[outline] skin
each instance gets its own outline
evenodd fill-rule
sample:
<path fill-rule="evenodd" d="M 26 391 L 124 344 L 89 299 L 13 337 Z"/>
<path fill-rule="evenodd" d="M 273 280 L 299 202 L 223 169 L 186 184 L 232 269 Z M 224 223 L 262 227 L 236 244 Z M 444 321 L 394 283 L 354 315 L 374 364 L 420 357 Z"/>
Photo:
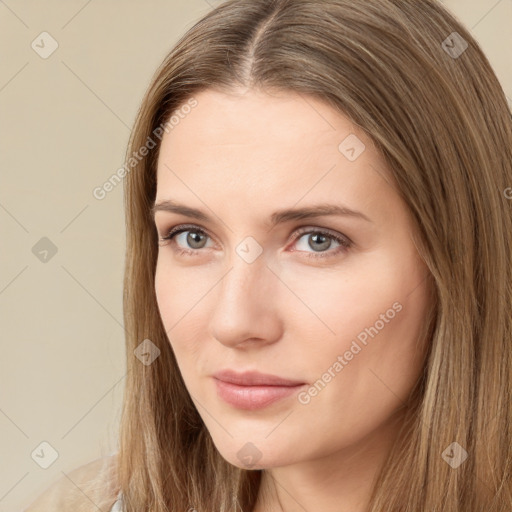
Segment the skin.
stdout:
<path fill-rule="evenodd" d="M 155 224 L 161 238 L 177 225 L 194 224 L 171 241 L 160 241 L 155 286 L 160 314 L 187 388 L 220 454 L 234 466 L 246 467 L 237 453 L 244 447 L 260 457 L 250 469 L 264 469 L 259 497 L 254 511 L 339 511 L 363 512 L 367 507 L 372 481 L 394 441 L 408 395 L 422 371 L 425 344 L 418 339 L 428 305 L 427 270 L 411 237 L 415 229 L 407 208 L 396 191 L 384 162 L 369 138 L 341 114 L 319 100 L 291 92 L 271 93 L 238 89 L 229 95 L 209 89 L 195 96 L 199 104 L 163 137 L 158 161 L 156 203 L 170 198 L 203 211 L 213 219 L 203 222 L 174 212 L 156 211 Z M 237 371 L 254 370 L 308 383 L 302 390 L 303 403 L 296 394 L 255 411 L 240 410 L 218 398 L 212 373 L 228 367 Z M 275 210 L 313 205 L 319 203 L 340 204 L 363 213 L 372 221 L 348 216 L 327 216 L 286 222 L 270 229 L 268 219 Z M 394 303 L 402 308 L 373 336 L 349 362 L 344 356 L 358 335 L 381 319 Z M 367 148 L 352 162 L 338 147 L 349 134 L 355 134 Z M 250 235 L 264 251 L 250 264 L 237 254 L 236 247 Z M 315 228 L 348 237 L 353 246 L 339 253 L 340 244 L 331 238 L 315 243 Z M 329 369 L 334 376 L 305 404 L 304 396 Z M 178 254 L 178 248 L 196 249 L 196 256 Z M 340 355 L 346 363 L 339 372 L 332 369 Z M 203 242 L 194 229 L 200 228 L 206 233 Z M 307 228 L 294 239 L 300 227 Z"/>

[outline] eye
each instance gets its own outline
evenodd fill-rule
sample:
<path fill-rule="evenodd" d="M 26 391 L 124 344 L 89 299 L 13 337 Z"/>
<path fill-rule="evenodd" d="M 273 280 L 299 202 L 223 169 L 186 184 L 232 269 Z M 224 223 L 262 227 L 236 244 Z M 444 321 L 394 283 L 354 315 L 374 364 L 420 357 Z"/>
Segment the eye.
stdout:
<path fill-rule="evenodd" d="M 205 241 L 208 236 L 205 231 L 193 225 L 181 225 L 172 228 L 166 236 L 160 238 L 160 243 L 169 240 L 174 243 L 172 244 L 177 246 L 178 254 L 195 255 L 198 250 L 205 247 Z M 190 244 L 191 249 L 180 247 L 177 242 Z"/>
<path fill-rule="evenodd" d="M 300 252 L 305 252 L 305 256 L 311 258 L 318 258 L 334 256 L 342 252 L 346 252 L 353 245 L 351 240 L 345 236 L 337 233 L 317 228 L 302 228 L 294 238 L 296 244 Z M 339 245 L 332 251 L 326 251 L 331 248 L 333 241 Z M 308 241 L 300 246 L 301 239 L 307 240 Z M 309 249 L 313 249 L 312 253 L 306 251 Z"/>
<path fill-rule="evenodd" d="M 351 240 L 341 234 L 317 228 L 302 228 L 293 237 L 294 244 L 299 247 L 291 252 L 297 252 L 304 253 L 305 257 L 313 258 L 317 258 L 334 256 L 342 252 L 346 252 L 353 244 Z M 179 254 L 193 256 L 198 255 L 201 249 L 206 248 L 206 240 L 210 237 L 204 230 L 194 225 L 181 225 L 171 228 L 167 235 L 159 239 L 160 242 L 171 241 Z M 328 251 L 331 247 L 333 242 L 339 244 L 333 251 Z M 300 247 L 301 239 L 309 240 Z M 310 248 L 314 252 L 307 252 Z"/>

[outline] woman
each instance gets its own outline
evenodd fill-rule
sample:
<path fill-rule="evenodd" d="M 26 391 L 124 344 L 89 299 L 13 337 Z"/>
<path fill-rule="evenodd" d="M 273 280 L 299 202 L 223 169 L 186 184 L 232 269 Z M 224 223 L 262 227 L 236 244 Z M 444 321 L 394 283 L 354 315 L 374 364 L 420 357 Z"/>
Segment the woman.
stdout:
<path fill-rule="evenodd" d="M 128 147 L 125 185 L 127 244 L 124 305 L 128 370 L 119 453 L 98 471 L 91 465 L 89 485 L 74 502 L 75 510 L 176 511 L 281 511 L 312 510 L 366 512 L 388 511 L 499 512 L 511 509 L 512 373 L 512 249 L 511 244 L 512 120 L 503 91 L 485 56 L 469 32 L 436 1 L 376 0 L 255 0 L 230 0 L 206 15 L 184 35 L 159 68 L 144 98 Z M 62 504 L 75 493 L 61 489 L 52 503 Z"/>

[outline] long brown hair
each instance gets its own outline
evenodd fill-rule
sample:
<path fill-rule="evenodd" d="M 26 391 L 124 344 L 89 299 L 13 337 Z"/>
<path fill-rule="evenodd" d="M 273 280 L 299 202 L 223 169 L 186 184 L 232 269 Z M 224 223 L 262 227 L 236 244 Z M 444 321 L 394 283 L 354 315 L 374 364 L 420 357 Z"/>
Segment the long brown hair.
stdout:
<path fill-rule="evenodd" d="M 208 87 L 227 92 L 237 86 L 267 90 L 293 91 L 321 99 L 362 128 L 386 160 L 417 227 L 417 245 L 435 284 L 435 314 L 432 318 L 428 352 L 414 407 L 410 407 L 404 431 L 375 483 L 368 512 L 428 511 L 459 512 L 501 512 L 512 509 L 512 244 L 512 118 L 505 95 L 485 55 L 469 32 L 439 3 L 433 0 L 228 0 L 201 18 L 177 43 L 155 74 L 141 105 L 126 155 L 134 160 L 124 179 L 127 235 L 124 299 L 127 369 L 116 477 L 126 512 L 253 511 L 263 471 L 238 468 L 226 462 L 218 452 L 187 391 L 159 315 L 154 288 L 158 236 L 150 214 L 156 192 L 156 165 L 161 137 L 193 107 L 195 95 Z M 152 364 L 142 364 L 133 351 L 147 338 L 161 351 Z M 455 470 L 442 454 L 455 441 L 469 454 L 466 460 Z M 152 148 L 138 159 L 143 146 Z"/>

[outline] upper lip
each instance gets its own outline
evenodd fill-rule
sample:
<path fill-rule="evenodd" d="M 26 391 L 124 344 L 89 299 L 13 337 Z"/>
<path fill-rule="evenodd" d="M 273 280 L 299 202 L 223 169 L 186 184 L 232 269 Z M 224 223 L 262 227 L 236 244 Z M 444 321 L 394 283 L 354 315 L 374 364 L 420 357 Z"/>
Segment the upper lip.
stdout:
<path fill-rule="evenodd" d="M 236 372 L 230 369 L 226 369 L 213 374 L 213 377 L 219 380 L 230 383 L 244 386 L 255 386 L 259 385 L 278 386 L 295 386 L 305 384 L 302 381 L 292 380 L 273 375 L 261 373 L 256 371 L 248 371 L 241 373 Z"/>

